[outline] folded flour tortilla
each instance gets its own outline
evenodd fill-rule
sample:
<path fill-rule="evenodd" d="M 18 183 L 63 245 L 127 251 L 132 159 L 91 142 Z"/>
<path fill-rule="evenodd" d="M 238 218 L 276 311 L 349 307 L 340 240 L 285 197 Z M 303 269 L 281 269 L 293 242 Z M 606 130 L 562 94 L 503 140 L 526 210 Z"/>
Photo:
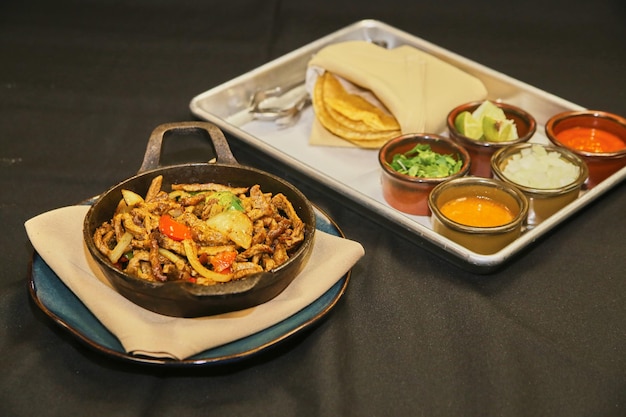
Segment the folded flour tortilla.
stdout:
<path fill-rule="evenodd" d="M 347 88 L 369 90 L 388 110 L 397 119 L 403 134 L 412 133 L 441 133 L 445 128 L 445 120 L 448 113 L 452 108 L 465 102 L 483 100 L 487 98 L 487 89 L 480 80 L 456 67 L 432 55 L 408 45 L 404 45 L 391 49 L 387 49 L 366 41 L 347 41 L 326 46 L 316 53 L 308 64 L 306 79 L 307 89 L 311 94 L 318 76 L 328 71 L 338 76 Z M 328 131 L 315 119 L 309 142 L 314 145 L 339 146 L 355 146 Z"/>

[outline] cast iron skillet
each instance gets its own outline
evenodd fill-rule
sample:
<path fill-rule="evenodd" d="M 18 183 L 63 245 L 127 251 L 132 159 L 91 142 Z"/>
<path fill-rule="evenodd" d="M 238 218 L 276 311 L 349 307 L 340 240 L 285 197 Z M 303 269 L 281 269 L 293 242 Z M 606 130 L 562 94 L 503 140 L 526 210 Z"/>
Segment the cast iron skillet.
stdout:
<path fill-rule="evenodd" d="M 235 159 L 221 130 L 213 124 L 202 122 L 183 122 L 159 125 L 151 134 L 142 165 L 137 175 L 123 181 L 102 194 L 89 210 L 84 220 L 83 235 L 89 252 L 114 288 L 123 296 L 142 307 L 161 314 L 179 317 L 198 317 L 245 309 L 268 301 L 283 291 L 297 275 L 309 259 L 313 246 L 315 227 L 315 214 L 311 203 L 299 190 L 289 183 L 269 173 L 250 167 L 240 165 Z M 258 184 L 264 192 L 283 193 L 289 200 L 305 225 L 305 239 L 287 262 L 271 271 L 255 274 L 245 278 L 211 286 L 204 286 L 186 282 L 150 282 L 124 273 L 117 269 L 97 249 L 93 241 L 93 233 L 98 226 L 111 219 L 122 196 L 121 189 L 129 189 L 144 197 L 152 180 L 157 175 L 163 175 L 163 189 L 167 190 L 172 183 L 194 183 L 213 182 L 237 187 Z M 172 133 L 197 134 L 209 138 L 217 156 L 216 161 L 211 163 L 190 163 L 159 167 L 163 138 Z"/>

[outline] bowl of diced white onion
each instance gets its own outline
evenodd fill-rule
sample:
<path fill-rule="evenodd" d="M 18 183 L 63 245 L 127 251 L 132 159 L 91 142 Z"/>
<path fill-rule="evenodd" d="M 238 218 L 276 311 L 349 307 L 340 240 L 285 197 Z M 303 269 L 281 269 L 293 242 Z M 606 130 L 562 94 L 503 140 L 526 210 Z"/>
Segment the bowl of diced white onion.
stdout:
<path fill-rule="evenodd" d="M 491 166 L 495 177 L 516 187 L 525 194 L 529 201 L 527 228 L 533 228 L 579 197 L 583 185 L 588 176 L 588 168 L 585 162 L 575 154 L 563 148 L 532 143 L 525 143 L 505 147 L 497 151 L 491 158 Z"/>

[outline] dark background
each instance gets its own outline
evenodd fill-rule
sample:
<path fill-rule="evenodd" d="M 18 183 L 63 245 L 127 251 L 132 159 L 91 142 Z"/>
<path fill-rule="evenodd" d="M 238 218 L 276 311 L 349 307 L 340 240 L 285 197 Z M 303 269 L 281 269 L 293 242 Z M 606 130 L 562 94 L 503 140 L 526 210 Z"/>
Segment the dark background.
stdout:
<path fill-rule="evenodd" d="M 626 4 L 621 0 L 551 2 L 415 1 L 352 2 L 343 0 L 306 2 L 248 1 L 31 1 L 4 0 L 0 5 L 0 362 L 0 415 L 5 416 L 208 416 L 626 416 L 626 260 L 626 189 L 623 182 L 497 273 L 484 276 L 468 273 L 430 254 L 385 225 L 358 206 L 268 160 L 265 156 L 231 138 L 231 145 L 238 161 L 286 176 L 333 217 L 348 237 L 363 243 L 367 255 L 355 267 L 347 293 L 325 321 L 276 348 L 234 365 L 177 370 L 128 364 L 85 348 L 43 315 L 29 299 L 27 284 L 32 250 L 22 224 L 32 216 L 94 196 L 138 170 L 150 131 L 161 123 L 193 119 L 187 106 L 193 96 L 360 19 L 375 18 L 582 106 L 626 115 Z"/>

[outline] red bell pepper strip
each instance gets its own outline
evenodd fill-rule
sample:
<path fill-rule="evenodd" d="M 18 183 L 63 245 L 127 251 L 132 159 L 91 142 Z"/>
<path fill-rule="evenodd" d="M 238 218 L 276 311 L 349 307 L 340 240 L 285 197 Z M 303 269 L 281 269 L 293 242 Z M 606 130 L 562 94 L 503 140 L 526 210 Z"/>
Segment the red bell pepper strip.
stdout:
<path fill-rule="evenodd" d="M 187 226 L 174 220 L 169 214 L 165 214 L 160 217 L 159 224 L 159 229 L 162 233 L 176 241 L 181 241 L 185 239 L 191 239 L 192 237 L 191 229 Z"/>
<path fill-rule="evenodd" d="M 237 255 L 237 251 L 223 251 L 211 257 L 210 261 L 214 271 L 221 273 L 231 273 L 231 267 Z"/>

